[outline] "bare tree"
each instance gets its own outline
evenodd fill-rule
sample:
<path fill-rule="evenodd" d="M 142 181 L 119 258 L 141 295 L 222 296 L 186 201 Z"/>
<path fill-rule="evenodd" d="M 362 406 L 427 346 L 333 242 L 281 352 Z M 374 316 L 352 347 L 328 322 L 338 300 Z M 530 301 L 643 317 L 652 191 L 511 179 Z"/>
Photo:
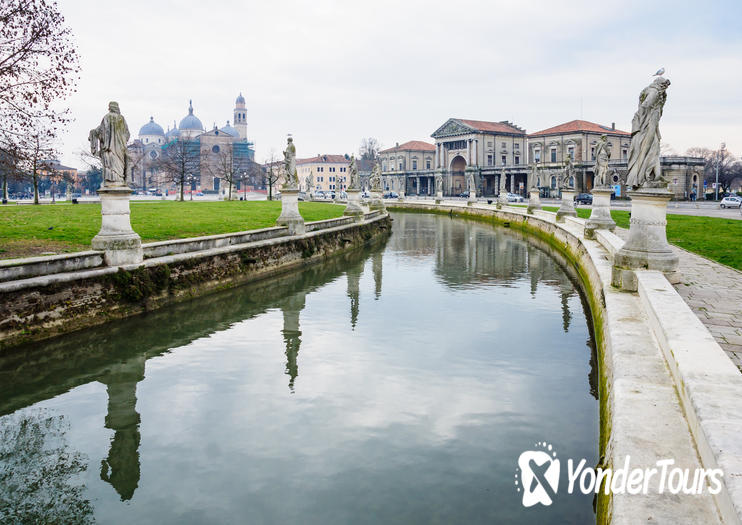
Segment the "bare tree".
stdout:
<path fill-rule="evenodd" d="M 205 164 L 209 172 L 212 176 L 220 179 L 228 184 L 228 200 L 232 200 L 232 194 L 233 186 L 240 182 L 245 183 L 248 179 L 249 159 L 236 156 L 233 144 L 228 144 L 221 147 L 217 153 L 213 153 L 208 154 Z"/>
<path fill-rule="evenodd" d="M 41 126 L 49 138 L 53 138 L 59 128 L 69 121 L 68 111 L 54 111 L 53 105 L 73 93 L 78 79 L 79 67 L 78 55 L 71 41 L 71 33 L 57 7 L 56 2 L 41 0 L 3 0 L 0 4 L 0 147 L 7 148 L 12 144 L 38 149 L 45 139 L 18 144 L 26 136 L 35 135 Z"/>
<path fill-rule="evenodd" d="M 363 138 L 359 149 L 360 158 L 367 161 L 374 162 L 376 161 L 380 149 L 380 145 L 377 139 L 372 137 Z"/>
<path fill-rule="evenodd" d="M 273 187 L 280 180 L 283 168 L 283 163 L 276 158 L 275 150 L 271 150 L 269 158 L 266 162 L 265 167 L 265 177 L 268 188 L 268 199 L 273 201 Z"/>
<path fill-rule="evenodd" d="M 182 139 L 178 139 L 164 146 L 162 153 L 157 161 L 157 169 L 163 173 L 164 180 L 176 184 L 179 188 L 179 200 L 184 201 L 184 187 L 187 181 L 193 182 L 195 179 L 195 174 L 199 172 L 200 168 L 200 151 L 198 143 Z"/>
<path fill-rule="evenodd" d="M 713 150 L 703 147 L 695 147 L 689 148 L 685 155 L 704 158 L 705 162 L 704 171 L 704 180 L 710 185 L 716 182 L 717 168 L 718 165 L 718 180 L 721 191 L 726 192 L 730 190 L 735 179 L 742 177 L 742 161 L 733 155 L 723 146 L 717 150 Z"/>

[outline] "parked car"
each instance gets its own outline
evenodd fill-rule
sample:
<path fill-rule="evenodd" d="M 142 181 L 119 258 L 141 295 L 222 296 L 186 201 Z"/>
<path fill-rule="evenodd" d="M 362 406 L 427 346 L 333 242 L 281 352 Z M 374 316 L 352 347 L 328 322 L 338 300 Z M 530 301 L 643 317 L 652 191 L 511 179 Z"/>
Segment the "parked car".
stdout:
<path fill-rule="evenodd" d="M 520 195 L 511 193 L 507 193 L 507 198 L 508 202 L 524 202 L 524 198 Z"/>
<path fill-rule="evenodd" d="M 399 196 L 398 193 L 397 193 L 393 191 L 388 191 L 383 194 L 383 198 L 391 199 L 400 197 Z"/>
<path fill-rule="evenodd" d="M 370 198 L 370 193 L 368 191 L 364 190 L 361 194 L 361 198 L 368 199 Z"/>
<path fill-rule="evenodd" d="M 469 194 L 468 192 L 461 192 L 458 196 L 458 197 L 463 198 L 468 198 Z"/>
<path fill-rule="evenodd" d="M 307 196 L 306 192 L 300 191 L 298 194 L 298 201 L 305 201 L 307 200 Z"/>
<path fill-rule="evenodd" d="M 729 196 L 723 198 L 720 203 L 720 208 L 728 208 L 726 207 L 732 208 L 737 207 L 735 208 L 740 208 L 742 204 L 742 198 L 737 196 Z"/>
<path fill-rule="evenodd" d="M 323 199 L 325 198 L 325 194 L 322 190 L 318 190 L 314 192 L 314 198 L 317 199 Z"/>
<path fill-rule="evenodd" d="M 592 194 L 586 193 L 581 193 L 576 196 L 575 201 L 576 203 L 581 204 L 592 204 L 593 200 L 593 198 Z"/>

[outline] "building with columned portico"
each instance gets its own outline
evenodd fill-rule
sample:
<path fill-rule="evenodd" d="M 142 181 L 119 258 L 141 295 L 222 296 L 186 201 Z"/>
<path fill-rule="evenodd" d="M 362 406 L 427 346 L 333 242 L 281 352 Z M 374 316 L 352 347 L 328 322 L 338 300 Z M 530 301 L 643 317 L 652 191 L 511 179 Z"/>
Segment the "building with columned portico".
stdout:
<path fill-rule="evenodd" d="M 433 195 L 435 191 L 434 179 L 435 173 L 435 145 L 426 142 L 413 140 L 402 144 L 397 143 L 394 147 L 379 151 L 379 160 L 382 166 L 382 181 L 384 189 L 411 195 Z"/>

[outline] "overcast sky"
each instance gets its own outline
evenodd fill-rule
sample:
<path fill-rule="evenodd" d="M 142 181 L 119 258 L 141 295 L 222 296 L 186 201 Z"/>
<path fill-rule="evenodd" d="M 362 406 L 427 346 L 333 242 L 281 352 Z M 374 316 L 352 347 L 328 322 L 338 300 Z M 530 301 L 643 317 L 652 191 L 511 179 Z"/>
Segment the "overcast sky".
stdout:
<path fill-rule="evenodd" d="M 355 153 L 362 137 L 374 136 L 386 147 L 412 139 L 432 141 L 429 135 L 450 117 L 497 121 L 509 120 L 531 132 L 579 118 L 629 130 L 639 92 L 662 65 L 671 83 L 661 127 L 664 141 L 680 153 L 695 145 L 717 148 L 723 140 L 735 155 L 742 154 L 742 1 L 717 2 L 647 1 L 448 1 L 239 1 L 207 0 L 99 2 L 60 0 L 59 6 L 75 36 L 83 67 L 77 93 L 68 101 L 75 120 L 62 140 L 62 162 L 80 167 L 75 151 L 85 147 L 89 128 L 96 127 L 110 100 L 118 101 L 134 137 L 151 116 L 164 128 L 186 116 L 189 98 L 206 129 L 232 119 L 235 98 L 241 91 L 247 100 L 249 139 L 255 142 L 257 160 L 263 161 L 273 151 L 280 156 L 288 132 L 293 134 L 299 158 L 324 153 Z"/>

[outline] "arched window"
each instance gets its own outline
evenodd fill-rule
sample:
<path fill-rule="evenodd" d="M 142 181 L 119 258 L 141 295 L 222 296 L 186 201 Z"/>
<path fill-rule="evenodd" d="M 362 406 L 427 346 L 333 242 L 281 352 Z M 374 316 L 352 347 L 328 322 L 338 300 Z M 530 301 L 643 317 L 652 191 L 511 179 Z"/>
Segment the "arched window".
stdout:
<path fill-rule="evenodd" d="M 215 153 L 219 153 L 220 149 L 218 145 L 214 145 L 212 148 L 212 152 Z"/>
<path fill-rule="evenodd" d="M 556 189 L 556 178 L 557 177 L 553 176 L 551 178 L 551 187 L 552 189 Z"/>

